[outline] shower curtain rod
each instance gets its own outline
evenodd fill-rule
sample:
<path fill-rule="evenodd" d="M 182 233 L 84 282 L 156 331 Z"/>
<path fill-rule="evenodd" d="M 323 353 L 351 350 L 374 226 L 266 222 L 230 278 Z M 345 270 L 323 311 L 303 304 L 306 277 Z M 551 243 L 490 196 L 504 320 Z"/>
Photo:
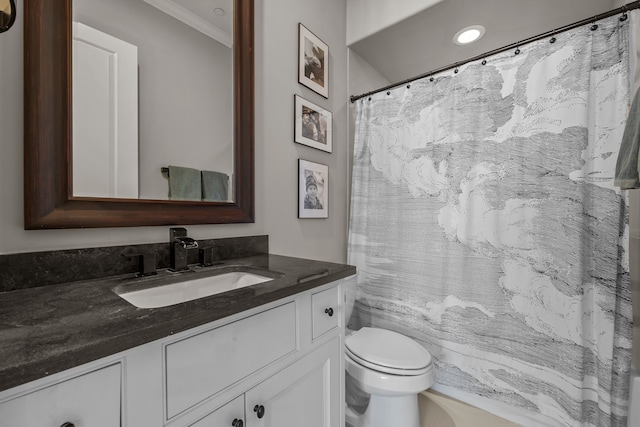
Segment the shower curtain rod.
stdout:
<path fill-rule="evenodd" d="M 518 49 L 520 46 L 576 28 L 583 25 L 591 23 L 595 25 L 596 21 L 632 10 L 640 8 L 640 0 L 638 0 L 615 9 L 550 31 L 508 45 L 459 62 L 454 63 L 408 79 L 356 96 L 350 96 L 351 104 L 360 99 L 380 92 L 398 87 L 415 81 L 450 69 L 457 68 L 465 64 L 485 58 L 489 56 L 509 50 L 514 48 Z"/>

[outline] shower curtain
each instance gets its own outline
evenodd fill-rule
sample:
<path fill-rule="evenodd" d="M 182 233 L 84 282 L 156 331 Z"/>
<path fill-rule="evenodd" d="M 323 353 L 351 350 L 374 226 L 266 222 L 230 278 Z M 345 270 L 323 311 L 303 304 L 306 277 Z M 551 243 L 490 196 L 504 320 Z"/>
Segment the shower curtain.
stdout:
<path fill-rule="evenodd" d="M 626 195 L 613 187 L 613 175 L 629 102 L 628 21 L 616 16 L 597 22 L 597 30 L 588 25 L 541 40 L 418 81 L 357 101 L 348 256 L 358 270 L 356 306 L 348 327 L 374 326 L 394 330 L 414 338 L 432 353 L 436 366 L 436 389 L 474 404 L 491 402 L 517 410 L 532 423 L 566 426 L 626 426 L 632 331 L 628 250 L 628 217 Z"/>

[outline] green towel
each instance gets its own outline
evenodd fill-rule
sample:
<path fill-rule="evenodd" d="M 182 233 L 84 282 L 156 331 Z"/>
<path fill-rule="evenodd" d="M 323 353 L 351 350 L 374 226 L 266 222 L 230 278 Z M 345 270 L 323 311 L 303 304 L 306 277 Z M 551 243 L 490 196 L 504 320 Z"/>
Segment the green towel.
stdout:
<path fill-rule="evenodd" d="M 639 172 L 640 164 L 639 158 L 640 152 L 640 100 L 639 98 L 640 90 L 635 95 L 630 109 L 623 135 L 620 149 L 617 160 L 614 185 L 619 187 L 623 190 L 640 188 Z"/>
<path fill-rule="evenodd" d="M 228 185 L 229 179 L 228 175 L 220 172 L 210 171 L 201 171 L 202 177 L 202 201 L 219 201 L 226 202 L 228 199 Z"/>
<path fill-rule="evenodd" d="M 201 201 L 201 176 L 199 170 L 190 168 L 173 166 L 169 165 L 169 200 L 178 200 Z"/>

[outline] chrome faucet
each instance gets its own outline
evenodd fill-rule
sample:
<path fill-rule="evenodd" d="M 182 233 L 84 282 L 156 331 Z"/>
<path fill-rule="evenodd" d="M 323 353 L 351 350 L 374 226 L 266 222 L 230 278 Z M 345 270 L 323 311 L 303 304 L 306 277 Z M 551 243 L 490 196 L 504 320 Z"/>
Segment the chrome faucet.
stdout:
<path fill-rule="evenodd" d="M 188 253 L 189 249 L 194 249 L 198 248 L 198 242 L 192 238 L 187 236 L 187 231 L 185 228 L 175 227 L 169 229 L 170 235 L 170 270 L 175 271 L 179 271 L 187 269 L 188 261 Z"/>

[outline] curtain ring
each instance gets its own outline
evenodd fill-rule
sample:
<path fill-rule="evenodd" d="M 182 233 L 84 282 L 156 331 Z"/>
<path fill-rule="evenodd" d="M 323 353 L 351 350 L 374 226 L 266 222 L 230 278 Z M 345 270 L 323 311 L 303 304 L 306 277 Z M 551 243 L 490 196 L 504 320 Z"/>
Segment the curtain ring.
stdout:
<path fill-rule="evenodd" d="M 410 89 L 411 85 L 409 84 L 405 87 L 408 89 Z"/>
<path fill-rule="evenodd" d="M 482 65 L 486 65 L 487 63 L 486 59 L 483 59 L 482 64 Z"/>
<path fill-rule="evenodd" d="M 556 37 L 551 37 L 550 42 L 551 44 L 552 42 L 552 44 L 556 42 L 557 38 L 556 40 Z"/>
<path fill-rule="evenodd" d="M 623 5 L 622 8 L 622 16 L 620 16 L 619 21 L 622 22 L 626 21 L 628 17 L 626 7 L 626 5 Z"/>
<path fill-rule="evenodd" d="M 519 55 L 521 52 L 519 48 L 516 48 L 515 53 L 514 51 L 515 55 Z"/>
<path fill-rule="evenodd" d="M 430 80 L 430 82 L 433 82 L 434 81 L 434 77 L 431 77 Z"/>

